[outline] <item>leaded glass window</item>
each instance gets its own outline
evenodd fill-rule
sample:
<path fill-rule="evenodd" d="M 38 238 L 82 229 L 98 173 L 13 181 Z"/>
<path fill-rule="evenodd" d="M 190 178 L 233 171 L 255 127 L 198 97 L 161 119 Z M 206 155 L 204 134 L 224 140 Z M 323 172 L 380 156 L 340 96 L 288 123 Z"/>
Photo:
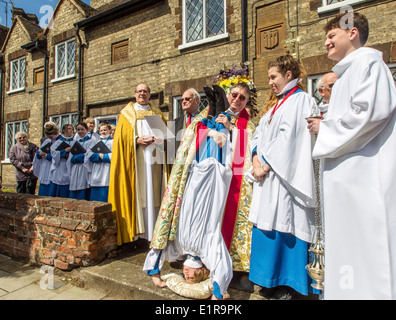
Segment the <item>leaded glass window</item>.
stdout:
<path fill-rule="evenodd" d="M 11 65 L 10 70 L 11 74 L 10 81 L 10 91 L 18 90 L 19 89 L 23 89 L 25 86 L 25 75 L 26 61 L 25 57 L 14 60 L 9 64 Z"/>
<path fill-rule="evenodd" d="M 192 43 L 198 41 L 225 34 L 226 30 L 225 25 L 225 0 L 184 0 L 184 13 L 183 17 L 184 25 L 184 43 Z"/>
<path fill-rule="evenodd" d="M 67 77 L 75 75 L 75 39 L 58 44 L 55 48 L 56 54 L 56 79 L 61 79 Z"/>
<path fill-rule="evenodd" d="M 50 117 L 50 121 L 54 122 L 58 127 L 61 132 L 63 125 L 67 124 L 71 124 L 75 129 L 79 122 L 79 118 L 78 113 L 71 113 L 69 114 L 55 115 Z"/>

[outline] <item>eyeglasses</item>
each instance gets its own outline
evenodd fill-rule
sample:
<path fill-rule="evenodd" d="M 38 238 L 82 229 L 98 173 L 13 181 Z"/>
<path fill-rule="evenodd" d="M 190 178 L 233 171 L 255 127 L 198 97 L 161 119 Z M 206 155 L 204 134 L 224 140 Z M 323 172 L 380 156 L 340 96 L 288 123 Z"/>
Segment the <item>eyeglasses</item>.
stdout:
<path fill-rule="evenodd" d="M 181 101 L 184 102 L 182 101 L 187 101 L 187 102 L 193 99 L 190 97 L 184 97 L 186 98 L 182 98 Z"/>
<path fill-rule="evenodd" d="M 27 137 L 25 136 L 21 136 L 23 137 L 18 137 L 17 140 L 27 139 Z"/>
<path fill-rule="evenodd" d="M 231 92 L 232 97 L 233 99 L 237 99 L 239 96 L 240 101 L 245 101 L 247 99 L 246 96 L 243 95 L 236 92 Z"/>

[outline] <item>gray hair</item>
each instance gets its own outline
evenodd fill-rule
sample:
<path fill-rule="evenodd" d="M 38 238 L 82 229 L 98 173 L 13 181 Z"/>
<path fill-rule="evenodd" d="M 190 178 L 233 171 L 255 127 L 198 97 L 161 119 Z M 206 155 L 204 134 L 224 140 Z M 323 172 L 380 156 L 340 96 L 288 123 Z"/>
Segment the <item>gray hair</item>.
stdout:
<path fill-rule="evenodd" d="M 20 131 L 15 134 L 15 137 L 16 141 L 19 137 L 23 136 L 27 136 L 25 137 L 29 136 L 25 133 L 26 132 Z"/>
<path fill-rule="evenodd" d="M 193 93 L 193 97 L 198 99 L 198 104 L 200 101 L 201 97 L 199 93 L 198 93 L 196 89 L 192 88 L 190 88 L 185 91 L 191 91 Z"/>

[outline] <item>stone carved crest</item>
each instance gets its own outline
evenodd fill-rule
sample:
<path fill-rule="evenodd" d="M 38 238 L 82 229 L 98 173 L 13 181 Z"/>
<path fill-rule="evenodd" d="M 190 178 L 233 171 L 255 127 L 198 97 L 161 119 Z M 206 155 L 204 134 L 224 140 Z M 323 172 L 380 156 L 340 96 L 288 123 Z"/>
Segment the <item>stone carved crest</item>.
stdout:
<path fill-rule="evenodd" d="M 267 30 L 263 32 L 262 37 L 263 45 L 265 49 L 269 50 L 274 48 L 278 46 L 279 44 L 279 33 L 278 29 L 274 29 L 270 30 Z"/>

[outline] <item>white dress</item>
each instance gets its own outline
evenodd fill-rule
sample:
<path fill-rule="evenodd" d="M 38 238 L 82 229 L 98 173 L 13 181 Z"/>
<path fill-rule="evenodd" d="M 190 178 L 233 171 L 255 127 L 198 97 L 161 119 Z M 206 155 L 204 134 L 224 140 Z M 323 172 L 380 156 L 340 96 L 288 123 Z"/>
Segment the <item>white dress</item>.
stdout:
<path fill-rule="evenodd" d="M 396 134 L 395 130 L 396 114 L 396 91 L 393 78 L 379 51 L 369 48 L 360 48 L 349 54 L 332 69 L 339 76 L 334 86 L 326 119 L 321 122 L 318 136 L 313 152 L 313 158 L 322 159 L 323 173 L 323 188 L 325 227 L 325 299 L 396 299 L 396 205 L 395 201 L 396 189 Z"/>

